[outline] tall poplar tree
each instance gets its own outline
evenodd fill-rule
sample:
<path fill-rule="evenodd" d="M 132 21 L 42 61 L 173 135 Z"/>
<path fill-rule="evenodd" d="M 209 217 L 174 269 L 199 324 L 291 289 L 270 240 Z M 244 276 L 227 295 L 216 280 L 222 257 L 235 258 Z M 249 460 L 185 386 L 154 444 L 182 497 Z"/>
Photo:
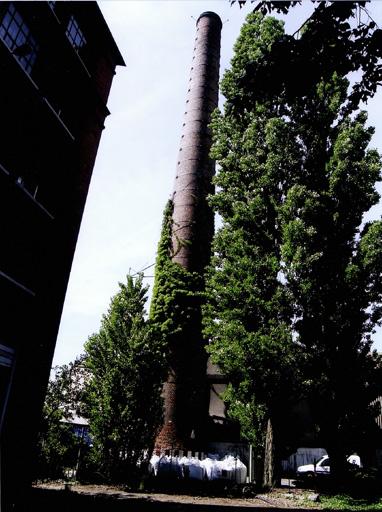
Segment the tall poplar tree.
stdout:
<path fill-rule="evenodd" d="M 208 278 L 208 304 L 205 309 L 205 330 L 210 339 L 209 352 L 228 378 L 229 384 L 225 397 L 230 415 L 240 421 L 243 435 L 261 450 L 268 439 L 264 484 L 271 485 L 274 478 L 272 466 L 280 448 L 293 441 L 292 405 L 302 398 L 310 399 L 312 416 L 321 440 L 333 460 L 333 474 L 342 469 L 347 450 L 361 449 L 362 434 L 373 428 L 373 416 L 370 403 L 378 394 L 379 356 L 371 351 L 372 335 L 382 316 L 382 222 L 378 221 L 362 224 L 363 214 L 380 199 L 374 185 L 380 178 L 380 158 L 376 150 L 367 149 L 374 129 L 366 127 L 366 113 L 360 112 L 354 95 L 349 99 L 347 74 L 355 69 L 351 61 L 353 43 L 338 45 L 347 30 L 346 19 L 352 11 L 347 4 L 346 11 L 333 10 L 320 28 L 312 18 L 305 25 L 299 40 L 285 34 L 282 22 L 258 13 L 249 15 L 236 44 L 230 70 L 225 73 L 221 86 L 226 101 L 223 114 L 216 113 L 213 123 L 214 142 L 212 154 L 221 168 L 215 180 L 217 192 L 210 202 L 223 221 L 214 239 L 214 255 Z M 310 53 L 306 43 L 314 41 L 321 46 Z"/>
<path fill-rule="evenodd" d="M 162 346 L 159 337 L 154 335 L 149 321 L 145 319 L 145 307 L 147 288 L 142 285 L 142 275 L 135 279 L 128 275 L 126 284 L 119 283 L 120 290 L 112 299 L 107 313 L 102 320 L 100 331 L 89 338 L 85 345 L 86 363 L 90 376 L 87 388 L 88 413 L 91 433 L 94 440 L 94 452 L 100 471 L 106 479 L 117 481 L 125 481 L 137 474 L 137 463 L 144 459 L 145 452 L 151 448 L 161 419 L 161 389 L 164 376 L 163 369 L 164 364 Z"/>

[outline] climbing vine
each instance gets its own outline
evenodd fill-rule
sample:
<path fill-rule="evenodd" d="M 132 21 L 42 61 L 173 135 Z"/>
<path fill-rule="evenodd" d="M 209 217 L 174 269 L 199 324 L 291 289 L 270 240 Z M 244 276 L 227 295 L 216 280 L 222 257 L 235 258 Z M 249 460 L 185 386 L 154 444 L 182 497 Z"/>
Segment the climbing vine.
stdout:
<path fill-rule="evenodd" d="M 161 236 L 159 241 L 155 271 L 155 279 L 150 314 L 151 321 L 165 341 L 167 351 L 179 338 L 179 334 L 188 332 L 191 324 L 195 327 L 200 324 L 200 310 L 203 297 L 203 277 L 196 272 L 192 272 L 185 269 L 180 265 L 172 260 L 173 253 L 172 234 L 172 224 L 173 203 L 170 199 L 165 208 L 164 213 Z"/>

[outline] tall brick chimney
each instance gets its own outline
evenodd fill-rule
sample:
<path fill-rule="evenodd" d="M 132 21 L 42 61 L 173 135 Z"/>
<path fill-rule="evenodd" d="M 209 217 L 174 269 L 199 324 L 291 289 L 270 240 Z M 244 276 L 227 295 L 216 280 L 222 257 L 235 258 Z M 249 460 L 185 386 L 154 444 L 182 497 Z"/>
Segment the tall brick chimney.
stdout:
<path fill-rule="evenodd" d="M 206 196 L 214 190 L 211 181 L 215 171 L 215 163 L 208 157 L 211 146 L 211 135 L 208 127 L 212 111 L 218 106 L 218 92 L 220 49 L 220 36 L 222 24 L 218 15 L 212 12 L 206 12 L 201 14 L 197 22 L 197 29 L 183 125 L 173 196 L 174 208 L 173 218 L 174 228 L 173 238 L 174 260 L 188 270 L 203 270 L 209 257 L 209 250 L 213 233 L 213 214 L 206 202 Z"/>
<path fill-rule="evenodd" d="M 197 29 L 182 132 L 173 196 L 173 229 L 172 240 L 174 261 L 189 271 L 198 272 L 202 275 L 209 261 L 211 244 L 214 228 L 214 220 L 213 213 L 207 204 L 207 195 L 213 192 L 212 178 L 215 171 L 215 163 L 208 157 L 211 146 L 211 134 L 208 126 L 210 122 L 212 112 L 218 105 L 218 86 L 219 76 L 221 21 L 218 15 L 213 12 L 203 12 L 196 22 Z M 169 377 L 164 386 L 164 423 L 156 442 L 156 449 L 188 449 L 200 441 L 203 420 L 202 416 L 207 414 L 206 390 L 205 386 L 206 358 L 200 325 L 190 325 L 188 331 L 180 334 L 176 349 L 172 354 L 173 366 L 170 370 Z"/>

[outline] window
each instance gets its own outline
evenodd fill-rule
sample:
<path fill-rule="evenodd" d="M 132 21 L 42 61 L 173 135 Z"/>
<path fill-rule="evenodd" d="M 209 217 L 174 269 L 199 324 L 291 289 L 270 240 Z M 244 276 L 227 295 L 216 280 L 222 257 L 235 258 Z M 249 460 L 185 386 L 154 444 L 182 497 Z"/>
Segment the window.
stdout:
<path fill-rule="evenodd" d="M 4 42 L 12 53 L 16 57 L 23 68 L 30 75 L 37 56 L 38 46 L 35 40 L 32 36 L 28 27 L 23 20 L 20 14 L 16 9 L 13 3 L 10 3 L 0 25 L 0 37 Z"/>
<path fill-rule="evenodd" d="M 78 49 L 82 47 L 86 44 L 86 40 L 77 22 L 74 17 L 73 15 L 69 20 L 68 26 L 66 32 L 66 34 L 73 47 L 76 49 Z"/>
<path fill-rule="evenodd" d="M 7 346 L 0 344 L 0 432 L 1 428 L 5 414 L 12 377 L 12 371 L 15 357 L 15 353 L 13 349 Z"/>

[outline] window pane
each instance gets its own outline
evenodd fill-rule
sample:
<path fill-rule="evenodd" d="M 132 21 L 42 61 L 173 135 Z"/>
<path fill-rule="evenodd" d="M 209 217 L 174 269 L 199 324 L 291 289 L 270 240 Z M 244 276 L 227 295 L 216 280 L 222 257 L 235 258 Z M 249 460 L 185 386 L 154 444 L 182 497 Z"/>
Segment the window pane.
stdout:
<path fill-rule="evenodd" d="M 27 73 L 31 73 L 33 63 L 36 61 L 38 46 L 34 38 L 30 35 L 30 31 L 27 25 L 24 23 L 21 15 L 15 8 L 13 4 L 9 4 L 8 10 L 0 23 L 0 37 L 17 58 L 20 64 Z M 19 53 L 15 50 L 20 47 Z"/>
<path fill-rule="evenodd" d="M 11 21 L 11 16 L 9 12 L 7 12 L 4 17 L 2 24 L 2 26 L 7 29 Z"/>
<path fill-rule="evenodd" d="M 18 25 L 21 25 L 23 20 L 22 19 L 19 13 L 17 12 L 15 12 L 14 18 Z"/>
<path fill-rule="evenodd" d="M 8 33 L 15 39 L 19 30 L 19 27 L 14 20 L 13 20 L 10 25 L 8 29 Z"/>
<path fill-rule="evenodd" d="M 1 428 L 2 422 L 4 415 L 7 402 L 12 372 L 12 367 L 14 363 L 15 354 L 13 349 L 0 344 L 0 430 Z"/>
<path fill-rule="evenodd" d="M 20 31 L 16 39 L 16 46 L 21 46 L 21 44 L 25 43 L 26 39 L 25 35 L 21 32 Z"/>
<path fill-rule="evenodd" d="M 86 41 L 82 32 L 77 22 L 74 18 L 72 15 L 68 23 L 67 31 L 66 29 L 66 34 L 73 47 L 77 49 L 81 47 L 86 44 Z"/>
<path fill-rule="evenodd" d="M 13 39 L 8 35 L 6 35 L 4 39 L 5 42 L 10 49 L 14 48 L 13 47 Z"/>

